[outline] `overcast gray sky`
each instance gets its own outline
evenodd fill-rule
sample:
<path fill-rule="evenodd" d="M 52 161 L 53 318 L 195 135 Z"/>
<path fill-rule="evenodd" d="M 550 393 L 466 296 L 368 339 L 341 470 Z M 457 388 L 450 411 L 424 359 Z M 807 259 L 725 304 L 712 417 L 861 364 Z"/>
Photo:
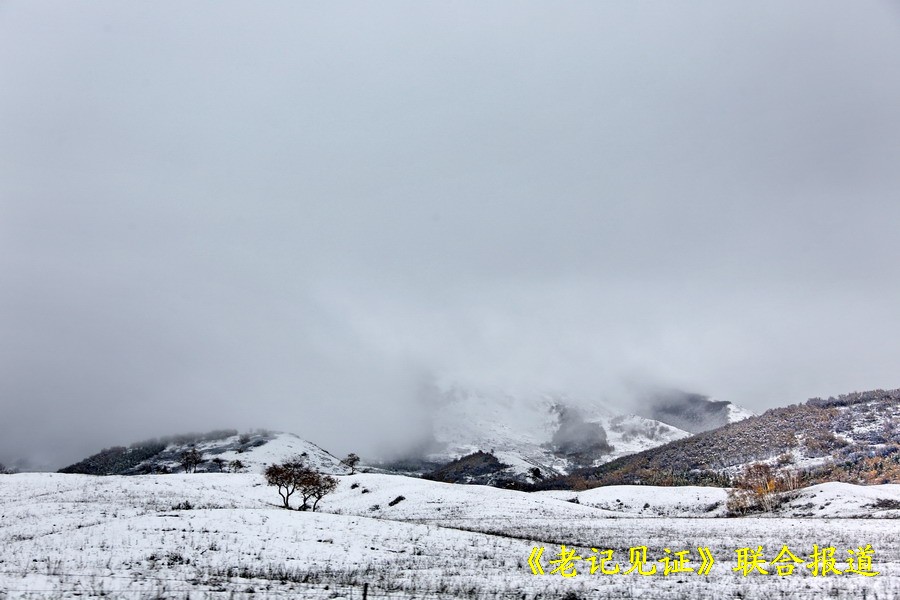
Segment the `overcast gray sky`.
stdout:
<path fill-rule="evenodd" d="M 546 389 L 615 401 L 626 382 L 644 382 L 706 393 L 759 411 L 810 397 L 900 384 L 900 9 L 890 2 L 328 2 L 22 2 L 0 3 L 0 461 L 20 458 L 55 467 L 107 446 L 175 432 L 224 426 L 291 430 L 336 452 L 369 452 L 420 427 L 415 391 L 432 378 L 513 389 Z"/>

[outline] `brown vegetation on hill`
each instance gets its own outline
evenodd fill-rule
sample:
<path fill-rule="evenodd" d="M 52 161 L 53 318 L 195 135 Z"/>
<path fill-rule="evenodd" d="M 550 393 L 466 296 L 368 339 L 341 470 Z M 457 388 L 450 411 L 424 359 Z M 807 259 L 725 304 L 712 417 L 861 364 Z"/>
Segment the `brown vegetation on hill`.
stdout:
<path fill-rule="evenodd" d="M 800 483 L 807 485 L 824 481 L 844 481 L 864 484 L 900 481 L 900 390 L 857 392 L 827 399 L 815 398 L 803 404 L 772 409 L 760 415 L 598 466 L 577 470 L 568 476 L 540 483 L 543 488 L 583 489 L 616 484 L 729 486 L 741 466 L 761 462 L 784 464 L 793 462 L 795 457 L 802 459 L 820 459 L 799 472 Z"/>

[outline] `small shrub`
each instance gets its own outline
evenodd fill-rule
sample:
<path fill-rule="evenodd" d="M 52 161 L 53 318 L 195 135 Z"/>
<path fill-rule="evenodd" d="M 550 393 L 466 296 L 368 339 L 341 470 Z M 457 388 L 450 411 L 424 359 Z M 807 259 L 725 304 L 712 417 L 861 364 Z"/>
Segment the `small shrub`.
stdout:
<path fill-rule="evenodd" d="M 741 515 L 753 512 L 771 512 L 796 496 L 795 491 L 801 487 L 800 475 L 796 470 L 785 469 L 777 471 L 765 463 L 754 463 L 744 467 L 742 472 L 733 480 L 733 488 L 728 491 L 726 506 L 730 516 Z"/>
<path fill-rule="evenodd" d="M 783 466 L 795 463 L 794 456 L 790 453 L 782 453 L 777 459 L 777 463 L 779 466 Z"/>

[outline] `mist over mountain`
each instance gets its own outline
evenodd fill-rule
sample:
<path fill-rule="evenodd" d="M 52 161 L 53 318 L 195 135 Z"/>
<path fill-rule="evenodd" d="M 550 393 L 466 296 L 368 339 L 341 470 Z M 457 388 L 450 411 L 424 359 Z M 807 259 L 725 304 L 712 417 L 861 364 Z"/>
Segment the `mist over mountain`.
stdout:
<path fill-rule="evenodd" d="M 207 3 L 0 3 L 0 460 L 59 468 L 95 451 L 170 432 L 233 427 L 316 433 L 316 442 L 339 453 L 398 455 L 424 443 L 430 416 L 419 400 L 422 380 L 435 377 L 476 389 L 561 391 L 571 397 L 626 402 L 628 385 L 697 392 L 760 412 L 798 398 L 893 385 L 900 356 L 900 236 L 900 169 L 900 41 L 896 6 L 886 1 L 848 9 L 838 2 L 661 4 L 582 2 L 559 6 L 525 0 L 514 7 L 474 2 L 379 5 Z M 632 414 L 697 430 L 721 421 L 721 413 L 680 404 Z M 506 411 L 514 418 L 535 413 L 527 401 Z M 582 432 L 603 447 L 596 426 L 572 426 Z M 612 423 L 600 423 L 611 447 L 618 447 Z"/>
<path fill-rule="evenodd" d="M 477 600 L 900 598 L 900 472 L 900 239 L 900 0 L 850 3 L 836 0 L 647 2 L 609 1 L 298 2 L 294 0 L 0 0 L 0 600 L 90 598 Z"/>
<path fill-rule="evenodd" d="M 628 397 L 618 400 L 598 400 L 561 393 L 469 386 L 457 383 L 442 382 L 423 386 L 422 394 L 430 419 L 428 440 L 397 459 L 384 462 L 382 467 L 412 474 L 430 473 L 431 478 L 452 482 L 501 484 L 507 482 L 530 483 L 567 474 L 576 469 L 598 465 L 643 450 L 690 436 L 692 432 L 676 427 L 674 417 L 667 422 L 632 413 L 634 402 Z M 714 403 L 701 396 L 672 392 L 671 397 L 691 397 L 691 412 L 677 413 L 681 421 L 694 427 L 711 426 L 714 419 L 722 418 L 729 422 L 742 418 L 750 412 L 738 410 L 730 403 Z"/>
<path fill-rule="evenodd" d="M 658 390 L 648 393 L 637 401 L 635 412 L 648 418 L 656 420 L 695 434 L 717 428 L 753 415 L 750 411 L 736 406 L 730 402 L 713 400 L 704 395 L 676 390 Z"/>

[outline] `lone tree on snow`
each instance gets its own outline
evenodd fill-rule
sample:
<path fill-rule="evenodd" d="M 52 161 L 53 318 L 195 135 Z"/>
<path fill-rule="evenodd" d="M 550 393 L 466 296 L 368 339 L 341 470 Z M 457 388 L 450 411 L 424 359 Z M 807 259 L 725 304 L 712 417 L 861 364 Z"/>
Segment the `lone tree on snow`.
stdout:
<path fill-rule="evenodd" d="M 197 466 L 203 462 L 203 457 L 201 452 L 192 446 L 189 450 L 182 452 L 179 458 L 179 461 L 186 473 L 192 473 L 196 471 Z"/>
<path fill-rule="evenodd" d="M 267 467 L 264 473 L 268 485 L 277 487 L 285 509 L 290 509 L 290 498 L 298 489 L 303 499 L 299 510 L 306 510 L 310 508 L 315 511 L 320 500 L 337 487 L 338 481 L 333 477 L 321 474 L 309 467 L 302 457 L 294 457 L 280 464 L 274 464 Z M 309 506 L 309 501 L 314 499 L 313 505 Z"/>
<path fill-rule="evenodd" d="M 354 453 L 350 453 L 342 462 L 351 469 L 351 474 L 355 474 L 355 469 L 357 465 L 360 461 L 360 457 Z"/>

